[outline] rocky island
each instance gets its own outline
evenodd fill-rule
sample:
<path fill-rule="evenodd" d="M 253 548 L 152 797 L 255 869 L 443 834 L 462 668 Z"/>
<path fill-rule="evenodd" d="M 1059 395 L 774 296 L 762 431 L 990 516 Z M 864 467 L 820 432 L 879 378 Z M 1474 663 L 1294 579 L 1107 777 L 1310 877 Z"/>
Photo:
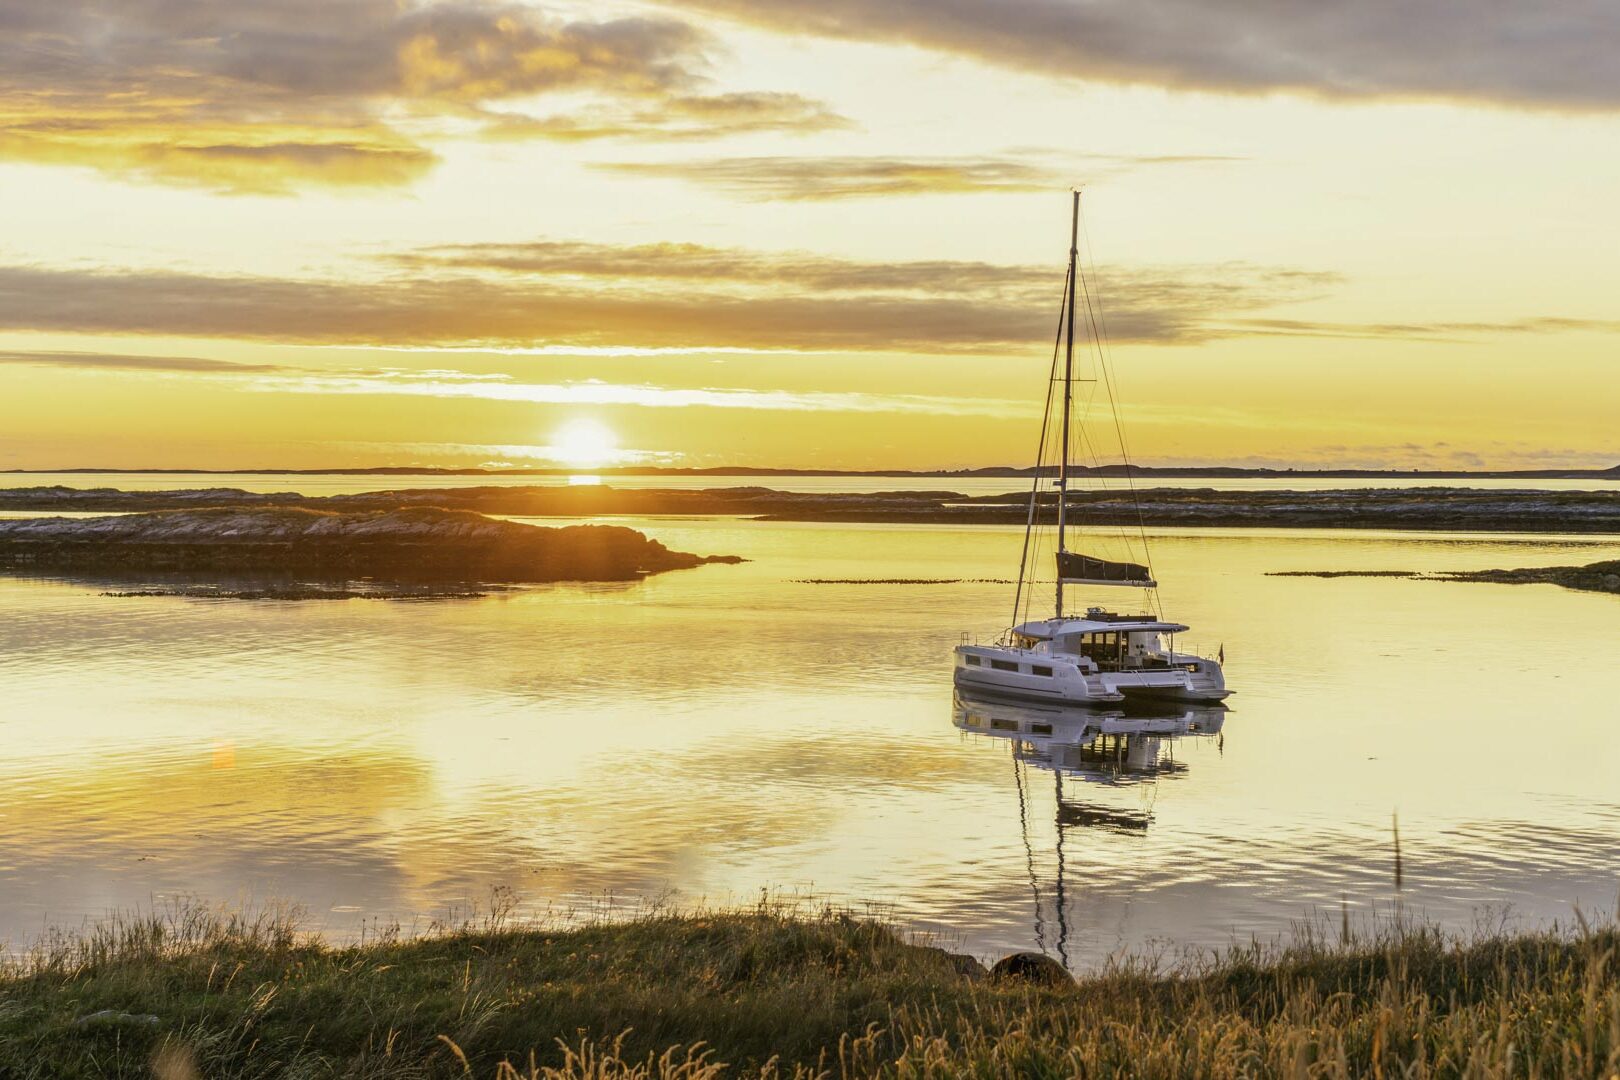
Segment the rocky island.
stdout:
<path fill-rule="evenodd" d="M 1414 571 L 1383 570 L 1283 571 L 1273 572 L 1268 576 L 1333 578 L 1352 577 L 1379 577 L 1442 581 L 1478 582 L 1504 584 L 1552 584 L 1575 590 L 1607 593 L 1620 595 L 1620 560 L 1611 560 L 1580 566 L 1563 566 L 1426 573 Z"/>
<path fill-rule="evenodd" d="M 223 506 L 83 518 L 50 517 L 0 521 L 0 570 L 124 577 L 165 573 L 296 576 L 301 582 L 364 579 L 412 585 L 427 583 L 522 583 L 635 580 L 649 574 L 736 559 L 675 552 L 635 530 L 619 526 L 585 525 L 551 528 L 493 519 L 471 511 L 423 507 L 345 512 L 298 507 Z"/>

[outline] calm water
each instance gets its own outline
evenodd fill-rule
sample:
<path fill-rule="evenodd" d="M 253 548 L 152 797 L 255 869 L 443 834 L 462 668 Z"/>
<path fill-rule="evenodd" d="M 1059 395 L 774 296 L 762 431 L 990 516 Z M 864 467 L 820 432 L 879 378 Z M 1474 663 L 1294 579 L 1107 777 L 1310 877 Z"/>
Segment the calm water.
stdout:
<path fill-rule="evenodd" d="M 764 476 L 557 476 L 397 476 L 356 474 L 308 475 L 223 474 L 166 474 L 0 473 L 0 488 L 50 486 L 120 488 L 126 490 L 162 490 L 186 488 L 228 487 L 263 493 L 292 492 L 314 496 L 344 495 L 371 491 L 479 486 L 559 486 L 602 483 L 625 489 L 699 489 L 753 486 L 799 492 L 952 491 L 967 495 L 990 495 L 1029 489 L 1029 478 L 939 477 Z M 1137 487 L 1203 488 L 1264 491 L 1297 490 L 1367 489 L 1395 487 L 1464 487 L 1497 490 L 1618 490 L 1620 486 L 1613 481 L 1553 479 L 1544 480 L 1380 478 L 1376 479 L 1240 478 L 1155 478 L 1139 480 Z M 1105 478 L 1088 482 L 1098 489 L 1125 489 L 1124 478 Z"/>
<path fill-rule="evenodd" d="M 450 603 L 318 602 L 301 604 L 102 597 L 93 585 L 0 578 L 0 935 L 20 943 L 44 929 L 181 896 L 257 904 L 294 900 L 329 934 L 352 935 L 368 920 L 441 917 L 508 885 L 536 911 L 673 900 L 751 903 L 763 890 L 879 905 L 910 926 L 951 931 L 978 953 L 1060 944 L 1076 967 L 1152 942 L 1207 946 L 1286 933 L 1292 922 L 1349 903 L 1359 914 L 1393 905 L 1391 815 L 1399 813 L 1405 870 L 1403 906 L 1460 927 L 1508 907 L 1527 924 L 1614 905 L 1620 881 L 1620 598 L 1529 586 L 1264 576 L 1282 569 L 1460 570 L 1620 559 L 1620 539 L 1214 530 L 1153 533 L 1166 611 L 1195 627 L 1188 644 L 1225 648 L 1234 699 L 1218 735 L 1073 745 L 964 732 L 951 694 L 949 649 L 964 631 L 993 636 L 1010 614 L 1005 585 L 810 585 L 805 578 L 974 578 L 1010 576 L 1022 534 L 1014 529 L 628 519 L 675 548 L 751 558 L 620 586 L 557 586 Z"/>

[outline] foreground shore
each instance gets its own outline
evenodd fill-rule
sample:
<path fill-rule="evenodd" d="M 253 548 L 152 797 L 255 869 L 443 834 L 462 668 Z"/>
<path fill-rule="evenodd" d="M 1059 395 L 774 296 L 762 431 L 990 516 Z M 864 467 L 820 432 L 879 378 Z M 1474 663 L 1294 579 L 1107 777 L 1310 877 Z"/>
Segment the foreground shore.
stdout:
<path fill-rule="evenodd" d="M 483 1077 L 955 1076 L 1610 1076 L 1620 1065 L 1620 984 L 1615 975 L 1617 932 L 1496 937 L 1460 944 L 1423 930 L 1331 945 L 1307 939 L 1284 952 L 1241 951 L 1171 975 L 1130 963 L 1075 982 L 988 975 L 975 963 L 935 947 L 910 943 L 884 926 L 831 914 L 806 918 L 763 911 L 659 918 L 570 930 L 467 928 L 419 939 L 334 948 L 303 939 L 282 921 L 248 922 L 194 912 L 110 926 L 41 948 L 0 975 L 0 1076 Z"/>

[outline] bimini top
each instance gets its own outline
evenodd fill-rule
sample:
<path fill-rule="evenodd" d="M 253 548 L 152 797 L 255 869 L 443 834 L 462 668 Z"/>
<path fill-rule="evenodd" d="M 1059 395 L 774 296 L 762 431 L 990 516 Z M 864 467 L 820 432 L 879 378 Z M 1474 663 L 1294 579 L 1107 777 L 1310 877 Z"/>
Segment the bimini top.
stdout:
<path fill-rule="evenodd" d="M 1098 612 L 1089 612 L 1085 617 L 1071 617 L 1027 622 L 1012 628 L 1015 634 L 1039 640 L 1048 640 L 1055 637 L 1079 633 L 1135 632 L 1183 633 L 1191 629 L 1186 625 L 1161 621 L 1149 615 L 1130 616 Z"/>

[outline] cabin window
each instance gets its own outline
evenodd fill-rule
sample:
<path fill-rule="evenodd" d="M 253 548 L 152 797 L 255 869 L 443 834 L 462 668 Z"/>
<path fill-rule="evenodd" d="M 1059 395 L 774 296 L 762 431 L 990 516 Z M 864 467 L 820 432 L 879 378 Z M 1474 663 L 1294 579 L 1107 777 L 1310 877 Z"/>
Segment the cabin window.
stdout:
<path fill-rule="evenodd" d="M 1019 726 L 1016 720 L 1012 720 L 1000 719 L 992 718 L 991 723 L 992 730 L 1011 731 L 1019 731 Z"/>
<path fill-rule="evenodd" d="M 971 654 L 965 656 L 965 661 L 968 666 L 981 666 L 982 661 L 980 657 Z"/>
<path fill-rule="evenodd" d="M 1093 660 L 1113 662 L 1119 660 L 1124 654 L 1124 635 L 1118 632 L 1093 632 L 1081 636 L 1081 654 Z"/>
<path fill-rule="evenodd" d="M 1053 675 L 1053 670 L 1050 666 L 1032 665 L 1030 669 L 1030 673 L 1037 676 L 1050 677 Z"/>
<path fill-rule="evenodd" d="M 1051 724 L 1041 723 L 1032 723 L 1029 729 L 1031 734 L 1044 735 L 1048 736 L 1052 734 L 1053 728 Z"/>
<path fill-rule="evenodd" d="M 1015 672 L 1019 670 L 1019 666 L 1017 663 L 998 660 L 992 660 L 991 664 L 992 668 L 998 670 Z"/>

